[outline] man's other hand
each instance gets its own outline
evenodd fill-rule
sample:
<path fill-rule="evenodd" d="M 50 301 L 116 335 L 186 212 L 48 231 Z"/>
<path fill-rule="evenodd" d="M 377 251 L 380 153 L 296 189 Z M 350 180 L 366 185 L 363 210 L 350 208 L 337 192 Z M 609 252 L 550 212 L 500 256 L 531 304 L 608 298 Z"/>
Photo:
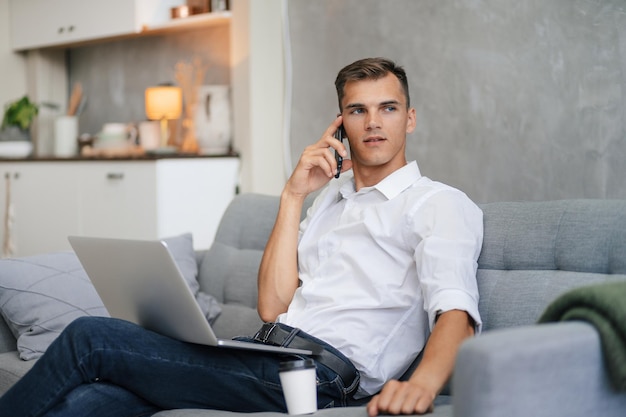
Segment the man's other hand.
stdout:
<path fill-rule="evenodd" d="M 434 408 L 433 403 L 437 393 L 430 389 L 412 382 L 392 380 L 385 384 L 381 392 L 372 398 L 367 406 L 368 416 L 373 417 L 382 414 L 390 414 L 394 415 L 405 414 L 423 414 L 432 412 Z"/>

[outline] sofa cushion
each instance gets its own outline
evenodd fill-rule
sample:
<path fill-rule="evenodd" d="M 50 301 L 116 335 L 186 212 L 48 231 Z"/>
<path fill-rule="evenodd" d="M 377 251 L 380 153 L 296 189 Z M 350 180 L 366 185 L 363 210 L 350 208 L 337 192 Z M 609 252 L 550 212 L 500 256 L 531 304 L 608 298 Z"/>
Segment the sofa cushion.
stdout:
<path fill-rule="evenodd" d="M 279 198 L 272 196 L 248 193 L 239 195 L 234 198 L 225 212 L 215 236 L 215 240 L 211 248 L 204 253 L 200 265 L 198 279 L 201 289 L 215 295 L 219 301 L 226 304 L 231 303 L 244 305 L 252 308 L 256 308 L 256 284 L 258 270 L 261 258 L 275 221 L 279 206 Z M 317 194 L 315 193 L 306 198 L 303 209 L 302 218 Z"/>
<path fill-rule="evenodd" d="M 211 248 L 203 252 L 199 268 L 198 279 L 201 289 L 214 295 L 223 305 L 223 312 L 213 325 L 217 337 L 224 338 L 252 334 L 260 327 L 261 321 L 256 310 L 257 300 L 257 278 L 258 270 L 265 246 L 274 224 L 279 205 L 279 198 L 272 196 L 248 193 L 239 195 L 231 202 L 221 221 Z M 315 193 L 305 200 L 303 215 L 314 199 Z"/>
<path fill-rule="evenodd" d="M 0 353 L 0 397 L 16 382 L 31 369 L 35 362 L 36 361 L 24 361 L 20 359 L 16 351 Z"/>
<path fill-rule="evenodd" d="M 212 327 L 218 338 L 225 339 L 231 339 L 240 336 L 250 336 L 260 329 L 262 322 L 258 314 L 256 309 L 245 306 L 233 304 L 224 304 L 222 313 L 214 323 Z"/>
<path fill-rule="evenodd" d="M 611 275 L 582 272 L 577 272 L 553 270 L 532 270 L 510 271 L 479 269 L 477 275 L 478 286 L 480 294 L 479 307 L 480 314 L 483 321 L 483 331 L 516 326 L 531 325 L 537 321 L 547 306 L 558 297 L 571 289 L 595 283 L 618 281 L 626 281 L 626 275 L 616 274 Z"/>
<path fill-rule="evenodd" d="M 40 255 L 22 258 L 2 260 L 0 266 L 0 306 L 2 314 L 17 339 L 17 348 L 23 360 L 35 359 L 42 355 L 49 345 L 68 324 L 76 318 L 87 315 L 96 316 L 107 316 L 108 314 L 75 254 L 71 252 L 63 252 Z"/>
<path fill-rule="evenodd" d="M 23 360 L 35 359 L 42 355 L 49 345 L 68 324 L 78 317 L 89 315 L 94 316 L 109 316 L 74 252 L 61 252 L 21 258 L 0 260 L 0 308 L 2 315 L 17 340 L 17 348 Z M 191 234 L 164 239 L 178 266 L 197 299 L 206 316 L 212 321 L 222 311 L 214 298 L 200 291 L 197 281 L 197 266 Z"/>
<path fill-rule="evenodd" d="M 207 319 L 212 322 L 218 317 L 221 312 L 221 308 L 217 300 L 213 296 L 201 291 L 198 281 L 198 265 L 195 252 L 193 246 L 193 238 L 191 233 L 186 233 L 181 235 L 163 239 L 167 245 L 168 248 L 186 282 L 194 294 L 199 305 Z"/>
<path fill-rule="evenodd" d="M 626 259 L 623 255 L 626 251 L 626 200 L 560 200 L 543 202 L 506 202 L 482 204 L 480 208 L 484 211 L 484 240 L 479 262 L 479 268 L 499 270 L 556 270 L 610 274 L 626 274 Z"/>
<path fill-rule="evenodd" d="M 235 248 L 219 242 L 214 242 L 211 248 L 206 254 L 200 265 L 200 276 L 205 278 L 201 281 L 203 290 L 215 295 L 220 302 L 226 304 L 237 304 L 256 309 L 257 297 L 257 286 L 256 277 L 263 252 L 259 250 Z"/>
<path fill-rule="evenodd" d="M 480 298 L 479 307 L 484 331 L 498 328 L 534 324 L 551 301 L 570 289 L 589 284 L 626 279 L 626 200 L 561 200 L 540 202 L 501 202 L 484 204 L 480 206 L 484 214 L 484 238 L 477 276 Z"/>

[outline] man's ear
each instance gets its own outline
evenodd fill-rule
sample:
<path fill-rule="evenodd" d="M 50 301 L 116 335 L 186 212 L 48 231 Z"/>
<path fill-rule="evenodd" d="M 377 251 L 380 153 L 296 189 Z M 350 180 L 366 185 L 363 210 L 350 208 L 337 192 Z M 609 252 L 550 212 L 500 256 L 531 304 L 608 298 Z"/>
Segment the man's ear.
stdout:
<path fill-rule="evenodd" d="M 407 120 L 406 133 L 412 133 L 413 131 L 416 127 L 416 112 L 415 108 L 412 107 L 408 109 L 407 116 Z"/>

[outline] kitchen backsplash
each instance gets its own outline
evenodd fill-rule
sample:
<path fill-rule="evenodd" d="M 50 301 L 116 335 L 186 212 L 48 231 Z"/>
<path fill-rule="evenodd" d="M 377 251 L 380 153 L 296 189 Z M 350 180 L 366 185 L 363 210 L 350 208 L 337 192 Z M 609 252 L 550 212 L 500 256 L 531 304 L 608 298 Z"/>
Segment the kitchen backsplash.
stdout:
<path fill-rule="evenodd" d="M 197 56 L 208 66 L 203 84 L 230 84 L 230 61 L 229 30 L 228 26 L 217 26 L 204 29 L 124 40 L 68 49 L 68 66 L 70 86 L 77 82 L 81 82 L 86 96 L 86 104 L 79 116 L 79 133 L 96 134 L 106 122 L 138 122 L 146 119 L 144 101 L 144 92 L 147 87 L 169 82 L 175 84 L 174 73 L 176 63 L 182 60 L 191 62 Z"/>

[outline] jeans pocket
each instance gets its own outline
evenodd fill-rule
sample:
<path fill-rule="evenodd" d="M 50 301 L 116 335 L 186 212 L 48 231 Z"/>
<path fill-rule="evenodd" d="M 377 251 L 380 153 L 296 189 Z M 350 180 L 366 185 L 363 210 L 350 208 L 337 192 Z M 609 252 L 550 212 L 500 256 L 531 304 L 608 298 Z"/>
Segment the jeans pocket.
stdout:
<path fill-rule="evenodd" d="M 348 406 L 353 393 L 357 389 L 354 387 L 346 387 L 343 382 L 340 376 L 325 366 L 318 364 L 317 367 L 317 374 L 318 382 L 317 386 L 318 398 L 318 407 L 320 408 L 344 407 Z M 358 387 L 358 377 L 355 383 Z"/>

